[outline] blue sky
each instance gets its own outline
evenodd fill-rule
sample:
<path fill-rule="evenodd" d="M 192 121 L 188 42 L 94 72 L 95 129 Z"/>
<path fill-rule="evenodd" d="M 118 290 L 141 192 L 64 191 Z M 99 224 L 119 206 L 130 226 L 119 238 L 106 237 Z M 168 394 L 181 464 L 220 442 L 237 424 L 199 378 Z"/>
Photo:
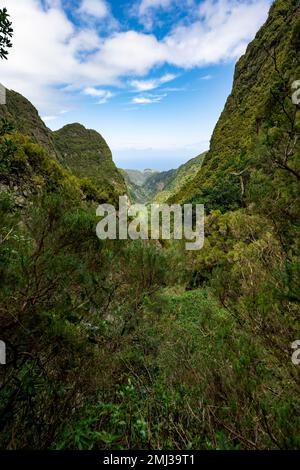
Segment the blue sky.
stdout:
<path fill-rule="evenodd" d="M 54 130 L 72 122 L 79 122 L 100 132 L 112 148 L 114 161 L 122 168 L 148 168 L 165 169 L 174 168 L 208 148 L 211 134 L 231 88 L 235 63 L 266 18 L 271 0 L 32 0 L 0 0 L 0 7 L 7 6 L 14 25 L 14 46 L 7 61 L 0 63 L 0 80 L 7 87 L 20 92 L 32 101 L 48 126 Z"/>

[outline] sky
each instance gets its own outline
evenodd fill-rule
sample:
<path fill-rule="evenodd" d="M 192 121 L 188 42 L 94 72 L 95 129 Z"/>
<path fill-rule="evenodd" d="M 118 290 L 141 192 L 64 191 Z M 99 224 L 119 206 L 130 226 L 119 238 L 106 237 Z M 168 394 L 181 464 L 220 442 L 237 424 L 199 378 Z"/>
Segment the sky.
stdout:
<path fill-rule="evenodd" d="M 272 0 L 24 0 L 0 0 L 0 8 L 7 7 L 14 27 L 13 45 L 7 61 L 0 62 L 0 82 L 8 88 L 20 92 L 32 102 L 49 128 L 55 130 L 69 123 L 78 122 L 101 133 L 112 150 L 114 160 L 119 167 L 140 169 L 149 168 L 164 170 L 176 167 L 209 148 L 211 134 L 231 89 L 235 64 L 266 19 Z"/>

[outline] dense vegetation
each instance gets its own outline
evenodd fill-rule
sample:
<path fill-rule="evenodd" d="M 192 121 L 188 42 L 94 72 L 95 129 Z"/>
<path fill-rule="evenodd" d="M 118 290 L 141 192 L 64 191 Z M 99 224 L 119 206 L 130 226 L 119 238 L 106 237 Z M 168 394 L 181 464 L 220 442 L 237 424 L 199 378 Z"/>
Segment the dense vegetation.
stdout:
<path fill-rule="evenodd" d="M 190 185 L 199 170 L 200 170 L 206 154 L 205 152 L 193 158 L 183 164 L 177 169 L 171 173 L 167 172 L 167 177 L 161 186 L 159 185 L 160 181 L 151 181 L 151 179 L 147 181 L 146 186 L 147 188 L 147 183 L 150 187 L 154 185 L 156 190 L 153 192 L 152 190 L 152 199 L 156 202 L 163 203 L 168 202 L 173 199 L 174 195 L 176 196 L 179 191 L 189 182 Z"/>
<path fill-rule="evenodd" d="M 1 8 L 0 11 L 0 59 L 7 59 L 9 49 L 12 47 L 12 43 L 11 39 L 13 35 L 12 23 L 11 22 L 6 8 Z"/>
<path fill-rule="evenodd" d="M 126 189 L 123 177 L 117 169 L 112 159 L 112 155 L 109 147 L 101 135 L 94 130 L 87 129 L 81 124 L 76 123 L 64 126 L 63 128 L 53 133 L 54 141 L 64 163 L 76 176 L 87 179 L 92 182 L 95 186 L 104 189 L 110 194 L 123 195 L 126 191 Z"/>
<path fill-rule="evenodd" d="M 123 171 L 124 176 L 130 197 L 132 201 L 146 203 L 154 202 L 165 203 L 172 199 L 175 195 L 175 198 L 179 192 L 186 184 L 191 183 L 193 179 L 202 165 L 206 153 L 202 154 L 189 160 L 178 168 L 160 172 L 152 170 L 144 170 L 143 172 L 135 170 L 127 170 Z"/>
<path fill-rule="evenodd" d="M 0 117 L 5 119 L 12 123 L 15 129 L 21 133 L 32 137 L 32 139 L 35 143 L 39 143 L 48 153 L 54 159 L 59 160 L 59 154 L 54 144 L 53 137 L 51 132 L 40 118 L 37 111 L 31 103 L 27 99 L 17 92 L 10 90 L 6 90 L 6 106 L 0 106 Z"/>
<path fill-rule="evenodd" d="M 62 160 L 55 161 L 46 149 L 35 143 L 3 118 L 0 130 L 1 182 L 0 205 L 0 314 L 1 338 L 8 344 L 8 364 L 0 369 L 0 448 L 101 449 L 150 448 L 155 449 L 300 449 L 300 431 L 299 368 L 291 362 L 291 343 L 299 337 L 300 254 L 299 107 L 291 102 L 291 83 L 299 78 L 300 22 L 300 4 L 293 0 L 277 0 L 266 23 L 237 65 L 233 90 L 214 133 L 210 150 L 199 173 L 171 195 L 171 201 L 204 201 L 207 209 L 205 246 L 200 252 L 188 254 L 180 242 L 138 242 L 98 241 L 95 232 L 95 207 L 99 201 L 113 202 L 116 196 L 97 186 Z"/>
<path fill-rule="evenodd" d="M 146 169 L 144 170 L 134 170 L 126 169 L 125 172 L 128 176 L 131 182 L 138 186 L 143 186 L 147 180 L 148 179 L 153 175 L 159 173 L 159 171 L 157 170 Z"/>
<path fill-rule="evenodd" d="M 148 203 L 152 201 L 158 193 L 160 193 L 168 183 L 171 178 L 175 174 L 176 170 L 172 169 L 167 171 L 147 170 L 142 171 L 136 170 L 121 170 L 124 176 L 128 192 L 129 195 L 132 201 L 139 203 Z"/>

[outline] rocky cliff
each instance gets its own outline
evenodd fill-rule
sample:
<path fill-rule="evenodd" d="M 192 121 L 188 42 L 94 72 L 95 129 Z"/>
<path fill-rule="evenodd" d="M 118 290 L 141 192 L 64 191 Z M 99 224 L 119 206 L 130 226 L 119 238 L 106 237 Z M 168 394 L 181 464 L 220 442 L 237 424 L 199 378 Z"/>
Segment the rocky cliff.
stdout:
<path fill-rule="evenodd" d="M 245 196 L 259 137 L 266 129 L 274 126 L 286 111 L 288 105 L 283 102 L 292 96 L 291 86 L 294 81 L 300 78 L 299 52 L 300 48 L 300 5 L 299 0 L 277 0 L 273 4 L 267 21 L 247 48 L 246 53 L 241 57 L 236 66 L 232 91 L 213 133 L 210 148 L 202 167 L 194 179 L 179 190 L 173 199 L 179 201 L 197 201 L 204 202 L 208 210 L 217 208 L 223 211 L 235 209 L 245 204 Z"/>

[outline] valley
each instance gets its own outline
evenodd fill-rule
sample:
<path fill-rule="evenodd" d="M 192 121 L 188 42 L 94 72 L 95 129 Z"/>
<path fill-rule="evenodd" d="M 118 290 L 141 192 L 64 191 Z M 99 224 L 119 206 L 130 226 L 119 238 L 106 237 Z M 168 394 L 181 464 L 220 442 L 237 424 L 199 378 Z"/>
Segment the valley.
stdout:
<path fill-rule="evenodd" d="M 300 6 L 297 0 L 275 0 L 267 20 L 236 64 L 232 89 L 213 133 L 209 149 L 175 169 L 167 171 L 118 169 L 104 136 L 78 123 L 70 123 L 53 132 L 47 127 L 30 101 L 16 91 L 6 90 L 8 101 L 0 109 L 0 337 L 6 347 L 6 363 L 0 366 L 0 449 L 89 450 L 233 450 L 300 449 L 300 427 L 299 366 L 292 361 L 292 345 L 300 336 L 300 107 L 292 101 L 292 84 L 300 78 Z M 110 204 L 118 210 L 119 196 L 127 195 L 131 203 L 205 204 L 205 236 L 203 248 L 195 251 L 186 250 L 185 240 L 163 239 L 110 240 L 97 238 L 96 227 L 99 221 L 96 211 L 99 204 Z"/>
<path fill-rule="evenodd" d="M 133 202 L 144 203 L 150 202 L 165 203 L 183 187 L 186 183 L 191 183 L 198 170 L 200 170 L 206 154 L 206 152 L 188 161 L 177 169 L 170 169 L 169 171 L 145 170 L 141 172 L 137 170 L 122 170 L 127 186 L 129 195 L 130 195 Z"/>

